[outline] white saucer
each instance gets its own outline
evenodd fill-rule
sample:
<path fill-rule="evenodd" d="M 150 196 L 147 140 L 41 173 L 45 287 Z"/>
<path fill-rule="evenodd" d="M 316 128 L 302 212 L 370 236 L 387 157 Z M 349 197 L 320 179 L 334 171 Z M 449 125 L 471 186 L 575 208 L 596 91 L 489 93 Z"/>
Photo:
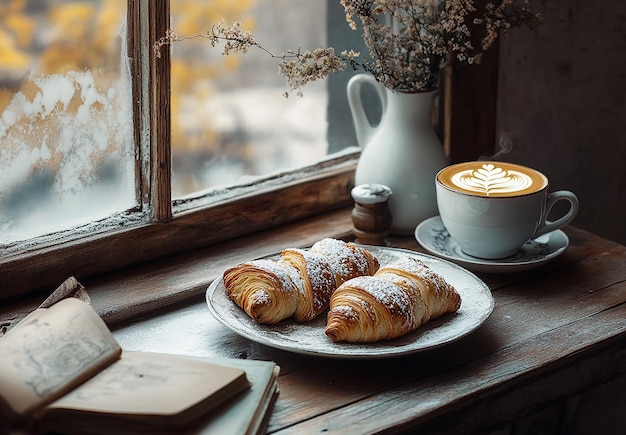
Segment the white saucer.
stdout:
<path fill-rule="evenodd" d="M 560 230 L 553 231 L 528 242 L 514 255 L 506 258 L 494 260 L 482 259 L 465 254 L 455 240 L 451 238 L 439 216 L 435 216 L 426 220 L 418 225 L 415 231 L 415 236 L 418 242 L 428 251 L 433 254 L 447 259 L 475 272 L 502 273 L 517 272 L 532 269 L 540 266 L 562 254 L 569 245 L 569 240 L 566 234 Z"/>

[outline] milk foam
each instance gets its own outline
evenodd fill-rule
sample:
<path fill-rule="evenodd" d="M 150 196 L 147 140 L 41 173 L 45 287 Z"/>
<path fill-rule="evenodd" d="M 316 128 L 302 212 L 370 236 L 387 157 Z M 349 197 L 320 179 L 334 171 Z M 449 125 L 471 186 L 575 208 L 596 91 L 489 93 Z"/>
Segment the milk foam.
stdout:
<path fill-rule="evenodd" d="M 547 180 L 539 173 L 530 169 L 511 164 L 495 162 L 474 162 L 451 167 L 443 170 L 439 177 L 440 181 L 452 188 L 483 196 L 513 196 L 535 192 L 540 190 L 547 184 Z"/>

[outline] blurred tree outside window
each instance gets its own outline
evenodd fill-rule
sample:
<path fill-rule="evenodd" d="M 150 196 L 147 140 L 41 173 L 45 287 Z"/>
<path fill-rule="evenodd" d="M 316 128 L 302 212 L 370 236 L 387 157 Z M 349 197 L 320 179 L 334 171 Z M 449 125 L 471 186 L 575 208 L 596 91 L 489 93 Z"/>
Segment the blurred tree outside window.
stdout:
<path fill-rule="evenodd" d="M 220 46 L 212 47 L 206 38 L 196 38 L 175 43 L 172 47 L 172 197 L 177 198 L 192 193 L 250 181 L 256 177 L 305 166 L 320 161 L 328 152 L 326 108 L 328 95 L 324 81 L 305 87 L 303 98 L 293 94 L 287 99 L 283 95 L 288 86 L 278 72 L 277 61 L 261 50 L 250 49 L 246 54 L 222 55 Z M 288 49 L 313 49 L 326 44 L 326 2 L 322 0 L 249 0 L 213 1 L 186 0 L 171 2 L 171 27 L 180 37 L 207 33 L 211 25 L 223 19 L 228 25 L 241 20 L 245 29 L 253 32 L 257 40 L 272 53 L 278 55 Z"/>
<path fill-rule="evenodd" d="M 128 70 L 125 32 L 126 0 L 77 1 L 3 0 L 0 4 L 0 246 L 22 240 L 96 222 L 110 215 L 136 206 L 135 156 L 130 75 Z"/>

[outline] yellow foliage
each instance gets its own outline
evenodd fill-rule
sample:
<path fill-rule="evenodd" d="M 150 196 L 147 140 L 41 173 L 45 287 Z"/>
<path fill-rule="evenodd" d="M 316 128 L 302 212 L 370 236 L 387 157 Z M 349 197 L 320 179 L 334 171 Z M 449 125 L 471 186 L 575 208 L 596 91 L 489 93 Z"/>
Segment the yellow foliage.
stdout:
<path fill-rule="evenodd" d="M 12 14 L 4 17 L 3 21 L 7 29 L 14 33 L 16 37 L 16 41 L 19 46 L 26 46 L 31 43 L 36 23 L 29 17 L 22 14 Z"/>
<path fill-rule="evenodd" d="M 227 70 L 236 70 L 238 69 L 241 62 L 239 58 L 232 56 L 228 56 L 225 60 L 225 65 Z"/>
<path fill-rule="evenodd" d="M 0 29 L 0 71 L 7 69 L 19 69 L 26 68 L 30 61 L 30 56 L 15 47 L 13 38 L 6 32 Z"/>
<path fill-rule="evenodd" d="M 55 29 L 54 39 L 61 40 L 73 40 L 79 42 L 83 42 L 91 27 L 93 17 L 95 12 L 93 4 L 89 4 L 85 2 L 74 2 L 65 4 L 55 4 L 49 11 L 49 20 Z"/>
<path fill-rule="evenodd" d="M 42 72 L 48 74 L 65 72 L 73 69 L 84 70 L 93 70 L 101 68 L 114 71 L 118 69 L 120 55 L 119 30 L 126 11 L 126 0 L 104 0 L 97 8 L 95 3 L 84 2 L 75 2 L 51 6 L 48 14 L 49 24 L 52 29 L 52 39 L 47 49 L 42 56 L 41 68 Z"/>
<path fill-rule="evenodd" d="M 171 3 L 172 28 L 178 33 L 183 36 L 190 36 L 198 34 L 206 34 L 210 29 L 211 25 L 223 20 L 230 24 L 235 21 L 244 21 L 248 12 L 256 0 L 217 0 L 209 1 L 187 0 L 178 0 Z"/>
<path fill-rule="evenodd" d="M 13 92 L 11 91 L 0 90 L 0 110 L 7 107 L 9 103 L 13 97 Z"/>
<path fill-rule="evenodd" d="M 97 47 L 107 47 L 116 48 L 113 44 L 116 40 L 116 36 L 119 32 L 121 22 L 125 15 L 126 9 L 126 0 L 105 0 L 97 17 L 93 41 Z"/>
<path fill-rule="evenodd" d="M 70 71 L 77 70 L 84 70 L 86 65 L 84 49 L 78 45 L 72 44 L 55 44 L 40 55 L 42 70 L 49 74 L 64 74 Z"/>
<path fill-rule="evenodd" d="M 13 0 L 0 5 L 0 73 L 13 71 L 13 74 L 19 74 L 13 78 L 17 78 L 25 72 L 31 61 L 31 56 L 22 47 L 28 46 L 32 41 L 33 34 L 35 27 L 34 21 L 22 12 L 26 4 L 24 0 Z M 0 107 L 4 107 L 5 102 Z"/>
<path fill-rule="evenodd" d="M 206 126 L 210 124 L 210 120 L 197 119 L 202 114 L 196 114 L 193 123 L 202 127 L 201 131 L 185 132 L 182 124 L 181 113 L 182 106 L 181 101 L 183 97 L 195 100 L 199 104 L 211 97 L 211 86 L 201 86 L 208 80 L 226 72 L 237 70 L 240 66 L 241 60 L 240 56 L 220 56 L 220 49 L 212 48 L 205 38 L 197 38 L 178 43 L 173 49 L 172 64 L 171 102 L 172 124 L 172 145 L 175 152 L 183 150 L 189 151 L 206 152 L 216 147 L 219 139 L 216 132 Z M 207 34 L 211 25 L 223 20 L 228 24 L 241 20 L 246 30 L 254 30 L 255 21 L 249 13 L 256 0 L 215 0 L 209 1 L 187 0 L 178 0 L 170 2 L 171 14 L 171 27 L 179 36 L 188 37 Z M 190 114 L 186 113 L 186 119 L 189 123 Z"/>
<path fill-rule="evenodd" d="M 0 4 L 0 16 L 7 16 L 12 14 L 21 13 L 24 9 L 27 0 L 9 0 L 7 3 L 6 1 L 2 4 Z"/>

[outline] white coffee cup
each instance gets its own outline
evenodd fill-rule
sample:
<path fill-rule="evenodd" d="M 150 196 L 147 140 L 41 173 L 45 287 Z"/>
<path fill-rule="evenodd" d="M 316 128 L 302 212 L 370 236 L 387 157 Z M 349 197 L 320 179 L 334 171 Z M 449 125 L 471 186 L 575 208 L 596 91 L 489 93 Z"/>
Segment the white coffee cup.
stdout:
<path fill-rule="evenodd" d="M 548 178 L 538 170 L 515 164 L 492 161 L 477 161 L 451 165 L 439 171 L 436 177 L 436 190 L 439 213 L 443 223 L 450 235 L 459 245 L 465 254 L 485 259 L 501 259 L 515 254 L 528 241 L 547 233 L 564 227 L 574 219 L 579 209 L 578 199 L 574 193 L 564 190 L 548 193 Z M 554 204 L 562 199 L 570 203 L 569 211 L 554 221 L 547 221 L 547 217 Z"/>

